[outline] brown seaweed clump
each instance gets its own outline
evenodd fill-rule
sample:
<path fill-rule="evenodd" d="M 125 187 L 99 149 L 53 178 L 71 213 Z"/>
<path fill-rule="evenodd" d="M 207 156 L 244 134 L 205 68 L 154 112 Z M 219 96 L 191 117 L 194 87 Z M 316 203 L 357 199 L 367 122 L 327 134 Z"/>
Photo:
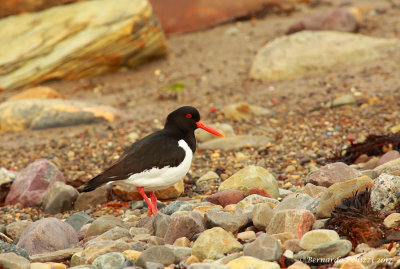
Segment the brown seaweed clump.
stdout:
<path fill-rule="evenodd" d="M 372 247 L 383 243 L 386 239 L 386 235 L 391 229 L 384 226 L 383 221 L 384 216 L 382 216 L 373 210 L 370 204 L 370 189 L 368 189 L 351 197 L 343 199 L 341 204 L 336 206 L 331 214 L 331 216 L 325 225 L 325 228 L 335 230 L 339 235 L 347 237 L 347 239 L 351 241 L 353 245 L 353 250 L 359 243 L 365 243 Z"/>
<path fill-rule="evenodd" d="M 343 162 L 349 165 L 354 163 L 357 158 L 364 154 L 368 156 L 380 156 L 389 150 L 400 150 L 400 132 L 394 134 L 384 135 L 369 135 L 364 141 L 359 143 L 354 143 L 350 138 L 351 146 L 347 148 L 344 148 L 334 153 L 332 158 L 328 159 L 327 162 Z"/>

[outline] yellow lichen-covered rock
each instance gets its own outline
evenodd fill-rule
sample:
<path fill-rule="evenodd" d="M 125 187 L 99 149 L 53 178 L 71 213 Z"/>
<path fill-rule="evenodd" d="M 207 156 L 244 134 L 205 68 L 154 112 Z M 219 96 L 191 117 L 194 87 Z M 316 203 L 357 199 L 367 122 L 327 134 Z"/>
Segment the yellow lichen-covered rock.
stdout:
<path fill-rule="evenodd" d="M 231 253 L 237 251 L 243 250 L 243 245 L 238 242 L 235 238 L 232 233 L 228 232 L 223 229 L 219 227 L 215 227 L 202 232 L 195 242 L 192 249 L 192 254 L 201 260 L 208 259 L 215 259 L 216 255 L 219 254 Z"/>
<path fill-rule="evenodd" d="M 136 263 L 135 262 L 142 253 L 142 252 L 137 251 L 133 250 L 127 250 L 121 253 L 125 256 L 125 257 L 128 261 L 129 259 L 132 263 Z"/>
<path fill-rule="evenodd" d="M 279 269 L 280 267 L 277 263 L 266 261 L 261 260 L 254 257 L 248 256 L 242 256 L 227 263 L 227 266 L 232 269 Z"/>
<path fill-rule="evenodd" d="M 147 0 L 99 0 L 95 1 L 84 1 L 56 7 L 38 12 L 12 16 L 0 20 L 0 89 L 12 89 L 27 85 L 33 85 L 49 79 L 77 79 L 114 71 L 123 66 L 133 67 L 151 58 L 164 55 L 167 47 L 165 38 L 157 19 L 154 15 L 151 5 Z"/>
<path fill-rule="evenodd" d="M 279 191 L 278 184 L 276 180 L 272 174 L 268 172 L 265 168 L 258 166 L 249 166 L 240 170 L 223 182 L 221 184 L 219 188 L 220 193 L 222 190 L 234 189 L 242 191 L 247 195 L 251 188 L 256 187 L 260 187 L 268 193 L 271 197 L 275 198 L 279 198 Z"/>
<path fill-rule="evenodd" d="M 156 195 L 158 199 L 174 199 L 178 197 L 183 194 L 184 190 L 184 184 L 183 180 L 180 180 L 179 182 L 165 189 L 156 191 L 155 194 Z"/>

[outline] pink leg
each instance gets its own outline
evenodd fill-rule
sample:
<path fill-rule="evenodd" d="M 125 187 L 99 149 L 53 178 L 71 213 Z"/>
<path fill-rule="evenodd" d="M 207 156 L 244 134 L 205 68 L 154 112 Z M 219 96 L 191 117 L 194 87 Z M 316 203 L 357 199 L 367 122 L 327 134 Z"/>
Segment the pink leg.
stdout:
<path fill-rule="evenodd" d="M 154 211 L 153 204 L 152 204 L 147 196 L 144 191 L 144 188 L 142 187 L 137 187 L 137 189 L 140 194 L 143 198 L 147 204 L 148 208 L 148 214 L 149 218 L 151 215 L 151 211 L 155 212 Z"/>
<path fill-rule="evenodd" d="M 150 192 L 150 198 L 155 210 L 153 210 L 153 214 L 154 214 L 158 211 L 157 206 L 157 198 L 154 193 L 155 192 Z"/>

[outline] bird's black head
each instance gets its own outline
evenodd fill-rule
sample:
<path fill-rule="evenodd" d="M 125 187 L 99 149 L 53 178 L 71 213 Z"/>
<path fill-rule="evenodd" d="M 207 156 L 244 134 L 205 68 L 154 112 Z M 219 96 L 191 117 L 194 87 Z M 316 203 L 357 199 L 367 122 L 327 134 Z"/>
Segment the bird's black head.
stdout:
<path fill-rule="evenodd" d="M 174 111 L 169 114 L 166 121 L 165 128 L 174 129 L 178 129 L 182 132 L 184 133 L 188 132 L 193 131 L 198 128 L 196 123 L 200 121 L 200 115 L 197 109 L 193 107 L 189 106 L 183 106 Z"/>

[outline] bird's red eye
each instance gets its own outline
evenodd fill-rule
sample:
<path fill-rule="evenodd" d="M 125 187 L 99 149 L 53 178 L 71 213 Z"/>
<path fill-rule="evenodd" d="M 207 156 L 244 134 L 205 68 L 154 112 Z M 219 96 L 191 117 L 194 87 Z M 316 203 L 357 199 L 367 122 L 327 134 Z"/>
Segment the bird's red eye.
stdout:
<path fill-rule="evenodd" d="M 192 114 L 186 114 L 186 118 L 192 118 Z"/>

